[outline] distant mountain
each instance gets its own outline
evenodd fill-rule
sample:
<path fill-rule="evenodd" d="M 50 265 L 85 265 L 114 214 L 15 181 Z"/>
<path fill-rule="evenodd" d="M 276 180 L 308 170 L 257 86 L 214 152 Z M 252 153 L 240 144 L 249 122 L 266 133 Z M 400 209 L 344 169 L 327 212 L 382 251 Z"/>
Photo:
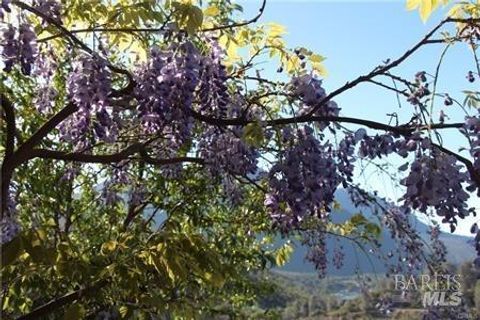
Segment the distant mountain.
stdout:
<path fill-rule="evenodd" d="M 329 257 L 333 256 L 333 248 L 336 246 L 342 246 L 345 254 L 344 265 L 341 269 L 336 269 L 330 262 L 328 266 L 328 274 L 338 276 L 348 276 L 354 274 L 357 269 L 362 273 L 386 273 L 386 269 L 384 261 L 372 254 L 366 254 L 347 239 L 328 237 L 327 242 L 327 247 L 329 251 Z M 442 233 L 440 237 L 447 249 L 447 261 L 453 264 L 457 265 L 474 259 L 475 255 L 474 248 L 468 243 L 469 237 L 446 233 Z M 315 272 L 313 265 L 304 260 L 308 249 L 298 241 L 294 240 L 295 249 L 289 262 L 281 268 L 282 271 L 308 273 Z M 340 203 L 341 209 L 333 212 L 333 222 L 338 223 L 347 220 L 360 211 L 359 209 L 354 206 L 345 190 L 338 190 L 336 194 L 336 200 Z M 386 254 L 390 252 L 394 254 L 400 250 L 396 242 L 392 240 L 388 230 L 383 230 L 380 238 L 380 242 L 382 246 L 382 252 Z M 428 233 L 429 227 L 414 215 L 411 215 L 411 222 L 418 234 L 428 242 L 429 237 Z M 372 212 L 362 208 L 362 214 L 373 222 L 376 221 Z"/>

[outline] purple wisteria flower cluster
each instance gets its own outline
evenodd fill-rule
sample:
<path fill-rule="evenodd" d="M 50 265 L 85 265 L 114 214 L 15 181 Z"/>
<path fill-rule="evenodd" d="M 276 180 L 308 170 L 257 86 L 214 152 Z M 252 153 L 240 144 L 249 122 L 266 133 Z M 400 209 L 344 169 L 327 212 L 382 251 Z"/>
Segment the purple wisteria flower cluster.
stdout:
<path fill-rule="evenodd" d="M 135 91 L 135 97 L 138 102 L 137 111 L 145 133 L 151 133 L 162 131 L 169 135 L 171 139 L 181 142 L 190 137 L 193 124 L 193 120 L 189 115 L 188 111 L 191 107 L 194 99 L 194 93 L 199 81 L 200 60 L 201 56 L 194 44 L 188 41 L 184 41 L 180 43 L 173 43 L 167 50 L 156 47 L 151 48 L 148 61 L 137 69 L 135 80 L 137 84 Z"/>
<path fill-rule="evenodd" d="M 339 115 L 340 109 L 336 103 L 331 100 L 325 101 L 327 96 L 325 89 L 321 86 L 323 81 L 309 74 L 305 74 L 299 76 L 293 77 L 287 87 L 293 96 L 299 98 L 302 102 L 298 111 L 298 115 L 303 115 L 309 113 L 314 108 L 317 110 L 313 113 L 317 116 L 334 117 Z M 329 121 L 321 121 L 316 124 L 321 131 L 329 125 Z"/>
<path fill-rule="evenodd" d="M 14 188 L 10 186 L 8 193 L 6 213 L 0 221 L 0 244 L 4 244 L 10 242 L 21 230 L 20 224 L 17 219 L 17 204 L 15 198 L 16 193 Z"/>
<path fill-rule="evenodd" d="M 209 115 L 222 118 L 227 116 L 228 106 L 230 99 L 226 82 L 228 77 L 225 67 L 222 62 L 225 56 L 224 50 L 219 46 L 218 42 L 213 39 L 208 39 L 211 48 L 210 53 L 200 61 L 200 74 L 199 72 L 200 84 L 198 89 L 198 93 L 200 101 L 199 107 L 201 112 L 204 112 Z"/>
<path fill-rule="evenodd" d="M 447 250 L 445 245 L 440 239 L 440 233 L 441 235 L 440 227 L 437 225 L 433 226 L 433 228 L 432 226 L 428 232 L 430 236 L 430 247 L 432 251 L 432 256 L 437 263 L 442 263 L 448 261 L 446 260 Z"/>
<path fill-rule="evenodd" d="M 111 92 L 111 76 L 106 61 L 101 57 L 81 54 L 73 61 L 73 69 L 67 80 L 68 98 L 78 109 L 78 111 L 61 124 L 60 128 L 63 139 L 74 144 L 77 150 L 84 150 L 89 147 L 90 142 L 87 135 L 92 129 L 95 137 L 100 140 L 108 142 L 114 142 L 119 131 L 109 108 L 109 96 Z"/>
<path fill-rule="evenodd" d="M 0 0 L 0 20 L 3 20 L 4 18 L 5 12 L 11 12 L 11 10 L 10 6 L 11 0 Z"/>
<path fill-rule="evenodd" d="M 56 70 L 58 65 L 56 61 L 56 57 L 53 48 L 50 47 L 45 50 L 41 50 L 35 61 L 33 74 L 39 84 L 36 97 L 35 96 L 34 102 L 35 106 L 40 113 L 50 113 L 53 109 L 55 101 L 58 95 L 58 93 L 53 84 L 54 71 Z"/>
<path fill-rule="evenodd" d="M 426 97 L 430 95 L 431 93 L 428 87 L 427 79 L 425 71 L 421 71 L 415 74 L 415 86 L 411 93 L 410 94 L 407 100 L 409 102 L 413 105 L 420 105 L 422 100 Z"/>
<path fill-rule="evenodd" d="M 420 211 L 426 213 L 429 208 L 434 208 L 438 216 L 443 217 L 443 222 L 451 225 L 454 230 L 458 217 L 462 219 L 472 213 L 474 209 L 469 209 L 466 202 L 470 195 L 463 189 L 462 184 L 468 181 L 468 174 L 461 171 L 462 167 L 456 163 L 456 159 L 453 156 L 447 155 L 433 148 L 429 154 L 425 153 L 417 155 L 414 161 L 410 166 L 410 171 L 408 176 L 400 182 L 407 187 L 407 191 L 402 198 L 404 205 Z"/>
<path fill-rule="evenodd" d="M 381 208 L 382 215 L 381 218 L 382 223 L 389 231 L 391 238 L 397 240 L 401 248 L 395 255 L 392 253 L 387 253 L 390 258 L 394 256 L 397 259 L 397 263 L 389 266 L 389 274 L 393 274 L 403 272 L 412 272 L 420 270 L 423 265 L 423 257 L 424 245 L 423 241 L 417 233 L 414 226 L 411 223 L 411 218 L 412 212 L 410 208 L 402 206 L 396 206 L 393 204 L 387 204 L 388 207 Z"/>
<path fill-rule="evenodd" d="M 317 228 L 307 231 L 302 234 L 302 244 L 306 245 L 308 249 L 305 259 L 310 262 L 314 265 L 319 277 L 324 278 L 327 272 L 328 261 L 327 257 L 328 251 L 327 247 L 326 234 L 325 230 L 323 226 L 318 226 Z M 343 258 L 340 253 L 335 253 L 338 261 L 335 263 L 339 263 Z"/>
<path fill-rule="evenodd" d="M 288 146 L 278 162 L 271 169 L 268 176 L 270 191 L 266 196 L 265 204 L 269 210 L 271 217 L 282 230 L 288 230 L 295 227 L 308 216 L 320 217 L 330 210 L 329 206 L 334 201 L 334 192 L 342 181 L 342 176 L 338 173 L 332 144 L 326 143 L 322 144 L 316 137 L 312 128 L 307 125 L 292 134 L 289 127 L 284 129 L 284 135 L 288 141 Z"/>
<path fill-rule="evenodd" d="M 44 15 L 45 15 L 52 19 L 58 23 L 61 24 L 61 13 L 62 7 L 61 3 L 55 0 L 35 0 L 33 3 L 35 9 L 37 10 Z"/>
<path fill-rule="evenodd" d="M 368 158 L 372 159 L 381 158 L 389 155 L 395 153 L 403 157 L 407 157 L 410 153 L 420 149 L 424 150 L 430 148 L 430 139 L 423 137 L 418 131 L 405 138 L 399 138 L 398 135 L 392 134 L 377 134 L 374 136 L 367 135 L 364 129 L 360 129 L 355 133 L 356 140 L 360 140 L 360 146 L 358 155 L 362 158 Z"/>
<path fill-rule="evenodd" d="M 0 55 L 4 63 L 4 72 L 10 72 L 14 66 L 18 64 L 23 74 L 27 76 L 31 74 L 33 64 L 38 53 L 36 38 L 36 35 L 31 25 L 27 23 L 21 23 L 18 28 L 11 24 L 7 24 L 1 29 L 0 45 L 2 49 Z"/>
<path fill-rule="evenodd" d="M 244 141 L 243 137 L 245 128 L 241 126 L 230 126 L 227 128 L 220 128 L 216 126 L 207 125 L 205 126 L 198 142 L 198 148 L 200 156 L 210 165 L 209 171 L 214 175 L 218 175 L 228 173 L 241 176 L 252 175 L 256 173 L 257 169 L 257 160 L 259 153 L 255 147 Z M 221 109 L 216 109 L 221 112 L 226 116 L 233 118 L 240 116 L 243 99 L 240 95 L 235 95 L 230 98 L 230 102 Z M 259 113 L 255 117 L 262 117 Z M 215 110 L 210 111 L 215 112 Z"/>
<path fill-rule="evenodd" d="M 465 118 L 464 130 L 464 134 L 469 138 L 470 146 L 470 153 L 474 160 L 473 165 L 476 171 L 480 173 L 480 118 L 477 116 L 473 116 Z M 478 188 L 472 181 L 473 186 L 469 189 L 472 191 Z M 480 192 L 480 189 L 477 191 Z"/>

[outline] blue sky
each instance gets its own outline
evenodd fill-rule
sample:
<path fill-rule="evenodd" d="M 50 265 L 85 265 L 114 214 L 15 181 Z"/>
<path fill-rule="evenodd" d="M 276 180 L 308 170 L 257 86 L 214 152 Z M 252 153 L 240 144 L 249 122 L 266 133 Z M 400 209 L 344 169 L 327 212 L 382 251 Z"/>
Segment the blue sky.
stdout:
<path fill-rule="evenodd" d="M 437 12 L 424 24 L 420 19 L 417 12 L 406 11 L 404 1 L 291 1 L 269 0 L 260 22 L 277 22 L 287 27 L 286 39 L 289 47 L 304 46 L 326 57 L 325 65 L 330 73 L 324 82 L 325 88 L 330 91 L 359 76 L 368 72 L 388 58 L 395 59 L 411 47 L 444 16 L 446 10 Z M 342 114 L 371 120 L 384 121 L 388 119 L 385 113 L 398 112 L 401 123 L 409 121 L 413 107 L 404 101 L 399 109 L 395 94 L 370 84 L 363 84 L 336 99 L 342 109 Z M 469 84 L 464 77 L 468 71 L 474 69 L 474 62 L 470 49 L 464 44 L 458 44 L 449 50 L 440 69 L 438 93 L 447 93 L 462 102 L 464 98 L 461 90 L 476 90 L 479 83 Z M 423 70 L 433 74 L 444 46 L 435 44 L 423 48 L 399 68 L 394 69 L 394 73 L 411 80 L 416 72 Z M 384 175 L 379 175 L 372 167 L 359 177 L 391 199 L 398 199 L 403 191 L 392 184 L 391 179 Z M 453 122 L 462 121 L 465 114 L 455 108 L 444 108 L 442 99 L 437 99 L 435 106 L 435 118 L 442 108 Z M 458 141 L 466 141 L 451 129 L 444 134 L 444 145 L 455 151 L 461 146 Z M 262 1 L 238 1 L 244 8 L 245 17 L 255 16 Z M 458 232 L 466 235 L 473 219 L 468 219 L 460 224 Z M 480 200 L 474 196 L 471 202 L 472 206 L 480 207 Z M 403 164 L 406 160 L 400 159 L 391 160 L 395 166 Z M 276 77 L 273 72 L 269 77 Z"/>

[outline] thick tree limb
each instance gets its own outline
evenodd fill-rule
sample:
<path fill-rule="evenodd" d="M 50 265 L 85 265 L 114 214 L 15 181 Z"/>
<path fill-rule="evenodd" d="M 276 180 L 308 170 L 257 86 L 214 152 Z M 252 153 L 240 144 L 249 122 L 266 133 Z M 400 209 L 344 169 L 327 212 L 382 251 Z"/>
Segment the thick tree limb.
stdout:
<path fill-rule="evenodd" d="M 1 168 L 1 177 L 0 200 L 0 215 L 2 218 L 6 211 L 7 205 L 7 200 L 9 195 L 9 191 L 10 183 L 12 177 L 12 173 L 10 169 L 15 146 L 15 141 L 16 129 L 14 107 L 10 100 L 2 93 L 0 95 L 0 101 L 2 108 L 4 112 L 4 116 L 6 125 L 6 138 L 5 153 Z"/>
<path fill-rule="evenodd" d="M 33 150 L 35 146 L 39 144 L 55 127 L 72 114 L 78 110 L 74 103 L 70 103 L 51 118 L 43 125 L 28 139 L 19 147 L 15 154 L 14 167 L 19 165 L 30 158 L 31 158 L 29 153 Z"/>
<path fill-rule="evenodd" d="M 5 153 L 7 157 L 13 154 L 15 142 L 15 133 L 16 129 L 15 126 L 15 122 L 14 107 L 11 101 L 2 93 L 0 93 L 0 102 L 2 107 L 4 111 L 6 126 L 6 138 Z"/>

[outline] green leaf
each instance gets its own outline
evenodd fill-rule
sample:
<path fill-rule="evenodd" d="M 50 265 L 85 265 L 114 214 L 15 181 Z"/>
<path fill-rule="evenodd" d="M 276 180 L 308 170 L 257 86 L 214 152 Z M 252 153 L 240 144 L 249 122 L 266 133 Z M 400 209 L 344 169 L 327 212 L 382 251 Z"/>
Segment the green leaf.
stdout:
<path fill-rule="evenodd" d="M 434 8 L 433 9 L 432 1 L 430 0 L 423 0 L 419 10 L 421 19 L 425 22 L 428 19 L 432 12 Z"/>
<path fill-rule="evenodd" d="M 82 306 L 77 303 L 75 303 L 68 307 L 64 315 L 63 319 L 66 320 L 75 320 L 82 319 L 85 313 L 83 306 Z"/>
<path fill-rule="evenodd" d="M 406 9 L 410 11 L 413 10 L 414 10 L 418 7 L 419 7 L 422 1 L 423 0 L 407 0 L 406 5 Z"/>
<path fill-rule="evenodd" d="M 374 223 L 369 223 L 365 225 L 365 229 L 368 233 L 372 235 L 376 238 L 380 238 L 379 237 L 381 234 L 381 227 Z"/>
<path fill-rule="evenodd" d="M 249 124 L 245 127 L 243 134 L 243 140 L 250 145 L 256 147 L 258 147 L 262 145 L 264 141 L 264 136 L 262 127 L 260 123 L 258 122 L 254 122 Z"/>
<path fill-rule="evenodd" d="M 191 6 L 190 11 L 189 18 L 187 24 L 187 30 L 189 33 L 193 33 L 199 29 L 202 25 L 203 21 L 203 13 L 201 9 L 199 7 L 195 6 Z"/>
<path fill-rule="evenodd" d="M 338 201 L 334 201 L 333 204 L 333 209 L 337 211 L 340 210 L 342 209 L 340 208 L 342 208 L 340 203 Z"/>
<path fill-rule="evenodd" d="M 175 9 L 175 11 L 178 21 L 182 28 L 185 28 L 186 31 L 191 34 L 195 33 L 202 25 L 203 21 L 203 11 L 198 7 L 193 5 L 176 2 L 172 3 L 172 4 Z"/>
<path fill-rule="evenodd" d="M 366 223 L 367 221 L 365 217 L 360 213 L 353 215 L 350 220 L 350 223 L 354 225 L 355 226 L 361 225 Z"/>

